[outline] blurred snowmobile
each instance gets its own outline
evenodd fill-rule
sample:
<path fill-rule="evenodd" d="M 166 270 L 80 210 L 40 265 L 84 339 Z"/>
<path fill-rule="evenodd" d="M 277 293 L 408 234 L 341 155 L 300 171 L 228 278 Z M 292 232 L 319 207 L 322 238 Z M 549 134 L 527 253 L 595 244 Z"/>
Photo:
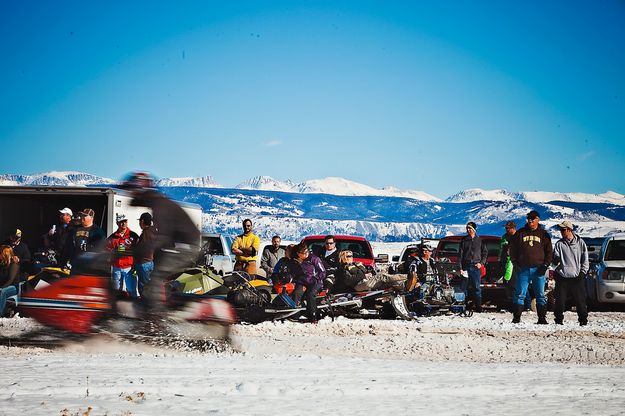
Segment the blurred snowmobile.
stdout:
<path fill-rule="evenodd" d="M 154 322 L 146 322 L 145 317 L 138 313 L 137 303 L 124 299 L 118 299 L 118 293 L 113 289 L 108 267 L 104 273 L 101 268 L 96 267 L 88 268 L 82 267 L 74 267 L 80 271 L 64 278 L 65 272 L 45 269 L 25 285 L 17 300 L 17 310 L 22 314 L 30 317 L 47 327 L 60 330 L 58 337 L 74 334 L 85 336 L 102 333 L 127 339 L 146 341 L 155 340 L 220 341 L 227 340 L 229 336 L 229 327 L 236 319 L 233 309 L 226 301 L 218 299 L 192 299 L 174 308 L 169 308 L 162 318 Z M 88 253 L 98 257 L 108 257 L 101 254 Z"/>

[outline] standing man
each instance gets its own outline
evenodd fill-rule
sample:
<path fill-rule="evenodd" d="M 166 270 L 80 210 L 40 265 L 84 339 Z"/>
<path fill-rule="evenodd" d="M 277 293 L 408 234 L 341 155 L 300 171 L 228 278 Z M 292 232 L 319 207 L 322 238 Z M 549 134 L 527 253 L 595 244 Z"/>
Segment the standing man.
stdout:
<path fill-rule="evenodd" d="M 68 248 L 67 246 L 69 239 L 73 232 L 74 228 L 72 224 L 72 219 L 73 213 L 71 209 L 67 207 L 59 210 L 59 220 L 57 224 L 53 225 L 51 229 L 44 236 L 44 246 L 48 249 L 53 250 L 56 254 L 57 263 L 63 267 L 68 261 Z"/>
<path fill-rule="evenodd" d="M 509 254 L 509 246 L 511 241 L 516 233 L 516 223 L 513 221 L 508 221 L 505 225 L 505 234 L 501 237 L 500 244 L 500 253 L 499 262 L 500 268 L 503 272 L 503 276 L 506 292 L 506 297 L 509 302 L 510 300 L 511 307 L 510 311 L 513 312 L 514 306 L 514 299 L 516 280 L 516 273 Z M 528 289 L 528 293 L 525 300 L 525 309 L 529 309 L 531 304 L 531 297 Z"/>
<path fill-rule="evenodd" d="M 148 211 L 140 215 L 139 222 L 142 232 L 135 246 L 134 252 L 135 256 L 134 263 L 138 278 L 138 288 L 139 296 L 143 296 L 143 289 L 150 280 L 151 273 L 154 269 L 154 242 L 156 238 L 156 231 L 152 221 L 152 216 Z"/>
<path fill-rule="evenodd" d="M 122 287 L 122 281 L 124 282 L 125 288 L 130 297 L 135 298 L 138 296 L 136 278 L 132 272 L 132 267 L 134 263 L 133 253 L 132 251 L 139 238 L 139 236 L 128 228 L 128 220 L 124 214 L 116 214 L 116 222 L 118 226 L 117 230 L 107 238 L 106 247 L 112 253 L 111 260 L 111 270 L 114 289 L 120 291 Z"/>
<path fill-rule="evenodd" d="M 281 258 L 285 257 L 285 250 L 280 247 L 281 242 L 281 238 L 277 235 L 272 237 L 271 246 L 264 248 L 261 259 L 261 267 L 266 273 L 267 278 L 271 277 L 271 276 L 276 265 Z"/>
<path fill-rule="evenodd" d="M 519 323 L 523 309 L 529 283 L 531 282 L 536 299 L 538 319 L 537 324 L 547 324 L 546 318 L 547 300 L 544 292 L 545 284 L 545 274 L 552 260 L 553 252 L 550 236 L 539 223 L 540 217 L 537 211 L 533 210 L 527 214 L 527 224 L 516 233 L 510 243 L 509 253 L 513 266 L 516 271 L 516 280 L 512 323 Z"/>
<path fill-rule="evenodd" d="M 94 223 L 95 210 L 89 208 L 85 208 L 79 213 L 82 224 L 75 229 L 70 242 L 71 247 L 70 250 L 71 251 L 70 255 L 72 262 L 81 254 L 85 252 L 91 252 L 95 251 L 96 247 L 105 237 L 104 231 Z"/>
<path fill-rule="evenodd" d="M 260 245 L 260 238 L 252 232 L 252 221 L 249 219 L 245 219 L 242 224 L 244 233 L 236 237 L 231 247 L 232 251 L 236 256 L 234 270 L 239 271 L 244 271 L 251 275 L 255 275 L 257 270 L 257 256 Z"/>
<path fill-rule="evenodd" d="M 553 254 L 553 263 L 556 267 L 555 272 L 555 302 L 554 315 L 556 324 L 562 325 L 564 316 L 565 306 L 567 295 L 570 292 L 575 302 L 578 319 L 580 326 L 587 325 L 588 312 L 586 302 L 585 279 L 589 269 L 589 259 L 587 246 L 583 240 L 573 232 L 573 225 L 568 221 L 564 221 L 557 226 L 559 226 L 562 238 L 555 243 Z"/>
<path fill-rule="evenodd" d="M 463 282 L 463 290 L 466 297 L 470 291 L 473 296 L 474 308 L 475 312 L 482 312 L 481 279 L 481 269 L 485 266 L 487 259 L 487 249 L 476 232 L 477 225 L 473 222 L 468 222 L 466 226 L 467 235 L 462 238 L 460 242 L 459 253 L 459 258 L 461 273 L 466 276 Z"/>

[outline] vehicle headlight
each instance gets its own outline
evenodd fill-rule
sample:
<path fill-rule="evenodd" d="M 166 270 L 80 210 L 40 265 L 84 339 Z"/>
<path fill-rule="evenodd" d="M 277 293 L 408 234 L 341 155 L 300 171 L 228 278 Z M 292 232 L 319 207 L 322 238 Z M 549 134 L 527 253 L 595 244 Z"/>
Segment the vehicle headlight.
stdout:
<path fill-rule="evenodd" d="M 607 270 L 603 275 L 604 280 L 621 281 L 625 278 L 625 271 L 623 270 Z"/>

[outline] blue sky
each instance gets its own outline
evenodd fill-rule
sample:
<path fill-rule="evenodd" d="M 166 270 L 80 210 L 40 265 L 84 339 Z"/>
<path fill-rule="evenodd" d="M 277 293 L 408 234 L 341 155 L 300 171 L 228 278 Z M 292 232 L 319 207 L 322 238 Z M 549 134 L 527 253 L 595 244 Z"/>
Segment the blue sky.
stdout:
<path fill-rule="evenodd" d="M 425 191 L 443 198 L 467 188 L 601 193 L 610 190 L 625 194 L 625 3 L 616 1 L 438 2 L 297 1 L 69 2 L 3 0 L 0 4 L 0 144 L 3 148 L 0 172 L 25 174 L 55 170 L 76 170 L 118 179 L 131 170 L 149 170 L 159 177 L 211 176 L 227 187 L 259 174 L 298 181 L 335 175 L 376 187 L 391 186 Z"/>

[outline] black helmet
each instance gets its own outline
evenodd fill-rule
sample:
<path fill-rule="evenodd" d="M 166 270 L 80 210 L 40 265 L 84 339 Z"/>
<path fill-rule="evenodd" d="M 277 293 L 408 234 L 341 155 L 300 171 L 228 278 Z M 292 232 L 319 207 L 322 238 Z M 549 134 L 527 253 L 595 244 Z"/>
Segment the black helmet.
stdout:
<path fill-rule="evenodd" d="M 123 189 L 153 189 L 155 186 L 155 181 L 153 176 L 147 172 L 135 171 L 128 174 L 122 181 L 119 187 Z"/>

